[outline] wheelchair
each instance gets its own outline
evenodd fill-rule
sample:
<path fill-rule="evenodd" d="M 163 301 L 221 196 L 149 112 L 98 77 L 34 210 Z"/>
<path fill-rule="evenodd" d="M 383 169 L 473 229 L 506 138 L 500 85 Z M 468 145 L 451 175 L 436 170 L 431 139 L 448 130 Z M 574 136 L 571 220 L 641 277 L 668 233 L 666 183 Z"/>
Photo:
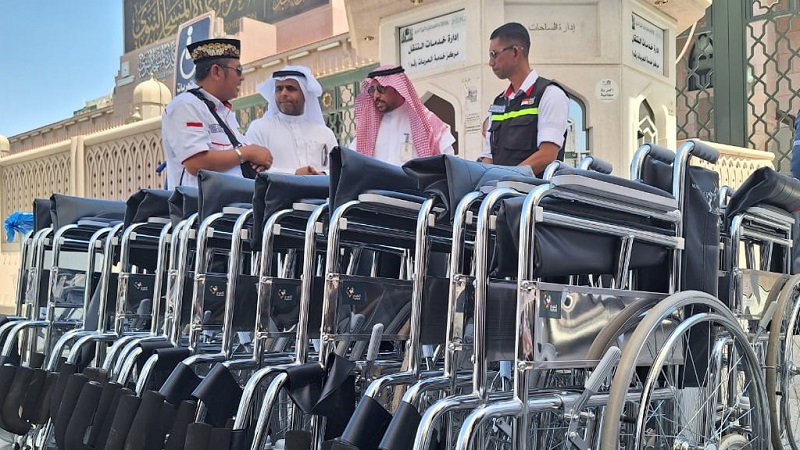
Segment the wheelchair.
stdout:
<path fill-rule="evenodd" d="M 489 166 L 445 156 L 417 159 L 400 168 L 384 165 L 342 147 L 331 152 L 331 174 L 325 177 L 260 174 L 254 182 L 201 171 L 199 190 L 143 191 L 129 199 L 121 223 L 54 215 L 52 227 L 43 222 L 25 245 L 16 315 L 0 327 L 5 365 L 0 368 L 0 395 L 3 400 L 0 427 L 18 424 L 19 443 L 42 449 L 54 442 L 63 449 L 298 448 L 364 449 L 687 448 L 761 448 L 787 444 L 796 449 L 793 387 L 797 281 L 790 269 L 795 196 L 760 195 L 746 183 L 721 206 L 716 174 L 690 164 L 694 158 L 714 162 L 717 153 L 700 142 L 687 142 L 676 153 L 649 144 L 635 152 L 630 179 L 617 177 L 600 160 L 585 160 L 576 168 L 555 164 L 538 180 L 526 169 Z M 88 280 L 71 291 L 58 278 L 71 270 Z M 64 261 L 65 250 L 86 261 L 88 268 L 71 269 Z M 18 372 L 31 365 L 42 372 L 24 379 Z"/>

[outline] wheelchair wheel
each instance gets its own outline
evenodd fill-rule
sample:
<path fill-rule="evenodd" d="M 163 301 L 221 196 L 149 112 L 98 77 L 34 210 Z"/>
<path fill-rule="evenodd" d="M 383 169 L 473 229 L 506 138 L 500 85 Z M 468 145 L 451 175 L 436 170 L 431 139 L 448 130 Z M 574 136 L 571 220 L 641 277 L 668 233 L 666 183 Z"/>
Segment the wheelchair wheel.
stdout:
<path fill-rule="evenodd" d="M 681 292 L 662 300 L 647 314 L 634 332 L 622 356 L 613 379 L 601 433 L 601 450 L 624 449 L 735 448 L 766 449 L 770 446 L 767 401 L 761 368 L 746 336 L 727 307 L 713 296 L 699 292 Z"/>
<path fill-rule="evenodd" d="M 766 392 L 770 393 L 769 397 L 773 447 L 778 448 L 785 448 L 787 443 L 793 450 L 800 450 L 800 381 L 798 367 L 800 367 L 800 321 L 797 317 L 800 313 L 800 301 L 798 301 L 798 285 L 800 285 L 800 275 L 795 275 L 789 280 L 781 291 L 777 300 L 778 306 L 772 319 L 766 356 L 766 368 L 765 372 Z"/>
<path fill-rule="evenodd" d="M 627 306 L 621 311 L 600 331 L 587 352 L 586 360 L 600 360 L 612 346 L 616 346 L 623 350 L 630 340 L 631 335 L 641 321 L 652 307 L 661 300 L 653 298 L 643 298 Z M 595 436 L 600 436 L 603 421 L 598 419 L 605 416 L 604 407 L 598 407 L 594 413 L 594 417 L 589 419 L 586 424 L 586 437 L 591 439 Z"/>

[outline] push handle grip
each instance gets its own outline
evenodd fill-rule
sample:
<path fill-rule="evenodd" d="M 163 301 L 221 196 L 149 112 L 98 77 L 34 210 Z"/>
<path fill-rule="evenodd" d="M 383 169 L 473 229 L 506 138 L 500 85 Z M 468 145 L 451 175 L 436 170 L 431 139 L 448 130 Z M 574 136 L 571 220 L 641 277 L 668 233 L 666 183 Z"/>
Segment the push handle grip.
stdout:
<path fill-rule="evenodd" d="M 648 144 L 650 152 L 647 154 L 651 157 L 661 162 L 668 164 L 672 164 L 674 161 L 676 156 L 674 152 L 666 148 L 653 144 Z"/>
<path fill-rule="evenodd" d="M 613 170 L 613 165 L 610 163 L 594 156 L 587 156 L 582 159 L 579 168 L 585 170 L 590 170 L 601 173 L 606 174 L 611 174 Z"/>
<path fill-rule="evenodd" d="M 691 140 L 685 143 L 684 145 L 691 145 L 692 147 L 690 151 L 691 155 L 713 164 L 716 163 L 719 158 L 719 154 L 718 150 L 703 142 Z"/>

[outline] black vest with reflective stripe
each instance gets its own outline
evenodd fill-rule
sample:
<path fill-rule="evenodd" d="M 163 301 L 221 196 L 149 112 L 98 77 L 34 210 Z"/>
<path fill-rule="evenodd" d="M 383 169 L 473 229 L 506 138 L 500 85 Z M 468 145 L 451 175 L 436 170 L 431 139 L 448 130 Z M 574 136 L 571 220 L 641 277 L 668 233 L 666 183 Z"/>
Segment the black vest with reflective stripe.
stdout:
<path fill-rule="evenodd" d="M 511 166 L 516 166 L 538 150 L 537 140 L 538 130 L 538 110 L 540 101 L 545 89 L 551 84 L 563 90 L 561 86 L 550 80 L 539 76 L 529 97 L 527 94 L 520 94 L 511 100 L 507 100 L 504 93 L 495 98 L 491 112 L 504 108 L 503 112 L 492 112 L 489 131 L 491 132 L 490 141 L 493 164 Z M 563 161 L 564 155 L 563 145 L 558 154 L 558 160 Z"/>

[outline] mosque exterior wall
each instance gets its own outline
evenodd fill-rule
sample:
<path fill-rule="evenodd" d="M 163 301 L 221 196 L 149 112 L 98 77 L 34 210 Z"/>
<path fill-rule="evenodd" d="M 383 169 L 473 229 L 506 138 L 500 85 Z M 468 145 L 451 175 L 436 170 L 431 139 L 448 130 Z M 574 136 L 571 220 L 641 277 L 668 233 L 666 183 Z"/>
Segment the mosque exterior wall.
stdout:
<path fill-rule="evenodd" d="M 383 63 L 405 63 L 418 66 L 409 72 L 421 97 L 436 95 L 453 104 L 456 114 L 454 130 L 462 137 L 462 156 L 471 160 L 478 156 L 483 146 L 480 126 L 494 97 L 507 87 L 507 81 L 498 80 L 487 63 L 489 36 L 494 29 L 509 21 L 518 21 L 527 27 L 531 35 L 530 63 L 541 75 L 561 82 L 575 102 L 583 106 L 582 130 L 578 130 L 583 148 L 571 149 L 589 152 L 609 161 L 620 170 L 626 168 L 636 147 L 639 104 L 645 100 L 655 107 L 655 120 L 659 133 L 656 143 L 668 147 L 675 146 L 675 75 L 674 64 L 675 20 L 642 0 L 586 0 L 565 4 L 557 0 L 506 1 L 502 0 L 467 0 L 438 2 L 381 18 L 379 29 L 379 60 Z M 442 50 L 430 52 L 427 47 L 417 50 L 402 43 L 404 30 L 437 27 L 441 19 L 463 18 L 463 24 L 441 27 L 441 36 L 428 32 L 428 43 Z M 642 47 L 641 42 L 644 28 L 657 33 Z M 460 34 L 458 43 L 442 42 L 455 31 Z M 467 53 L 452 59 L 447 55 L 463 51 Z M 642 55 L 642 48 L 650 54 Z"/>

